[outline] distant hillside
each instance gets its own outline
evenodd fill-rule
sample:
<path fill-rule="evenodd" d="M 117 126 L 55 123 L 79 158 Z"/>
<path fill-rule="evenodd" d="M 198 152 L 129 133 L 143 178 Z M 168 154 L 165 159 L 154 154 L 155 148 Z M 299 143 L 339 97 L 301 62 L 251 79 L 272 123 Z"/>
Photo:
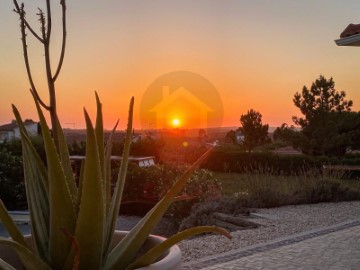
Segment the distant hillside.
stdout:
<path fill-rule="evenodd" d="M 159 129 L 155 130 L 139 130 L 135 131 L 134 136 L 138 135 L 151 134 L 158 138 L 167 138 L 180 136 L 181 137 L 193 138 L 197 138 L 199 134 L 199 129 Z M 239 128 L 234 126 L 232 127 L 221 127 L 209 128 L 205 129 L 207 133 L 209 140 L 211 141 L 219 139 L 223 139 L 230 130 L 236 130 Z M 82 129 L 64 129 L 64 133 L 68 143 L 86 141 L 86 130 Z M 120 131 L 115 132 L 114 141 L 119 142 L 123 141 L 126 132 Z M 105 131 L 105 141 L 107 140 L 111 132 L 109 131 Z M 277 127 L 269 127 L 269 133 L 271 134 Z"/>
<path fill-rule="evenodd" d="M 77 142 L 85 142 L 86 140 L 86 130 L 80 129 L 82 130 L 72 129 L 64 129 L 64 134 L 68 143 Z M 122 142 L 125 137 L 125 132 L 119 131 L 117 131 L 114 135 L 113 139 L 115 143 L 116 142 Z M 110 131 L 105 131 L 104 135 L 105 143 L 109 137 L 111 133 Z M 140 134 L 136 134 L 134 135 L 138 135 Z"/>

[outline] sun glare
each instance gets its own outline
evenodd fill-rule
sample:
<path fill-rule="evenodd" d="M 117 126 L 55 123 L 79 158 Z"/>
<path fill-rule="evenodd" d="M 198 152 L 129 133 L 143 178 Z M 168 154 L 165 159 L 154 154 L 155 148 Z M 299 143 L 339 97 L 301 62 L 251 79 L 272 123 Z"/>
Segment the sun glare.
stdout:
<path fill-rule="evenodd" d="M 175 127 L 178 127 L 180 124 L 180 120 L 178 118 L 174 118 L 172 121 L 172 125 Z"/>

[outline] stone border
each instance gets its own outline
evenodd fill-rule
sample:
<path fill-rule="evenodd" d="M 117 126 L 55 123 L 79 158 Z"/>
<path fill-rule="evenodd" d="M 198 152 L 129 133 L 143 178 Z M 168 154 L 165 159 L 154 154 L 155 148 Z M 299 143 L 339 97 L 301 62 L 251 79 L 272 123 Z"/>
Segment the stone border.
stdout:
<path fill-rule="evenodd" d="M 197 260 L 188 262 L 181 265 L 181 270 L 193 270 L 200 269 L 217 264 L 222 263 L 256 254 L 256 253 L 263 252 L 273 249 L 292 244 L 320 236 L 335 232 L 357 226 L 360 226 L 360 219 L 356 219 L 330 226 L 314 229 L 301 233 L 285 237 L 278 238 L 269 242 L 252 245 L 247 247 L 229 251 L 221 254 L 208 256 Z"/>

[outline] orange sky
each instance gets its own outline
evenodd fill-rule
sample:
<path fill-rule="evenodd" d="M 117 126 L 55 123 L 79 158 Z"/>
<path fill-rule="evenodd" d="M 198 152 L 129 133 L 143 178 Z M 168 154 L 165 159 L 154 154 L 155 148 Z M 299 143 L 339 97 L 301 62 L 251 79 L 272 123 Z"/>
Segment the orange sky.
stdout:
<path fill-rule="evenodd" d="M 284 122 L 291 123 L 291 117 L 299 112 L 292 103 L 293 93 L 301 90 L 303 85 L 310 85 L 321 73 L 326 77 L 333 76 L 338 90 L 345 90 L 348 98 L 354 101 L 354 110 L 360 110 L 359 80 L 360 48 L 339 48 L 332 42 L 349 23 L 360 23 L 360 2 L 354 0 L 342 2 L 334 0 L 296 1 L 281 0 L 277 1 L 263 0 L 247 1 L 223 0 L 172 1 L 158 0 L 105 1 L 68 1 L 68 43 L 64 66 L 57 83 L 57 92 L 60 119 L 65 127 L 84 127 L 82 111 L 84 105 L 94 117 L 95 104 L 94 91 L 98 91 L 104 106 L 105 125 L 109 130 L 120 117 L 120 129 L 124 129 L 129 99 L 135 95 L 135 127 L 140 128 L 140 101 L 146 90 L 155 79 L 166 73 L 181 70 L 197 73 L 209 80 L 219 92 L 224 108 L 223 126 L 238 126 L 240 115 L 252 108 L 262 113 L 264 122 L 276 127 Z M 11 1 L 1 1 L 0 6 L 0 108 L 0 124 L 8 123 L 13 118 L 10 105 L 15 102 L 24 118 L 37 119 L 28 88 L 28 83 L 22 58 L 18 18 L 12 11 Z M 43 63 L 41 47 L 32 39 L 29 45 L 34 76 L 41 93 L 46 96 L 46 88 L 43 73 Z M 54 15 L 53 57 L 54 67 L 57 60 L 60 38 L 57 25 L 59 16 Z M 29 8 L 28 14 L 29 18 L 44 1 L 36 0 L 26 4 Z M 54 14 L 59 10 L 54 8 Z"/>

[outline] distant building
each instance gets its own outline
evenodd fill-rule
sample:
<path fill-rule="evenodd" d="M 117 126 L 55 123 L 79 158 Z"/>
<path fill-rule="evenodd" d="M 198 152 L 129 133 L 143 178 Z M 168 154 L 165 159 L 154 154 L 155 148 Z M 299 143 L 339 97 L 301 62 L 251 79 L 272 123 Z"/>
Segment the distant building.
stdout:
<path fill-rule="evenodd" d="M 14 139 L 20 139 L 21 135 L 20 136 L 20 131 L 18 126 L 16 120 L 13 120 L 11 123 L 0 126 L 0 142 L 8 141 Z M 26 119 L 24 122 L 24 125 L 27 131 L 30 136 L 35 136 L 39 134 L 39 127 L 38 123 L 30 119 Z"/>
<path fill-rule="evenodd" d="M 236 135 L 236 140 L 237 144 L 241 144 L 243 143 L 245 138 L 242 132 L 238 130 L 237 132 L 236 130 L 235 137 Z"/>

